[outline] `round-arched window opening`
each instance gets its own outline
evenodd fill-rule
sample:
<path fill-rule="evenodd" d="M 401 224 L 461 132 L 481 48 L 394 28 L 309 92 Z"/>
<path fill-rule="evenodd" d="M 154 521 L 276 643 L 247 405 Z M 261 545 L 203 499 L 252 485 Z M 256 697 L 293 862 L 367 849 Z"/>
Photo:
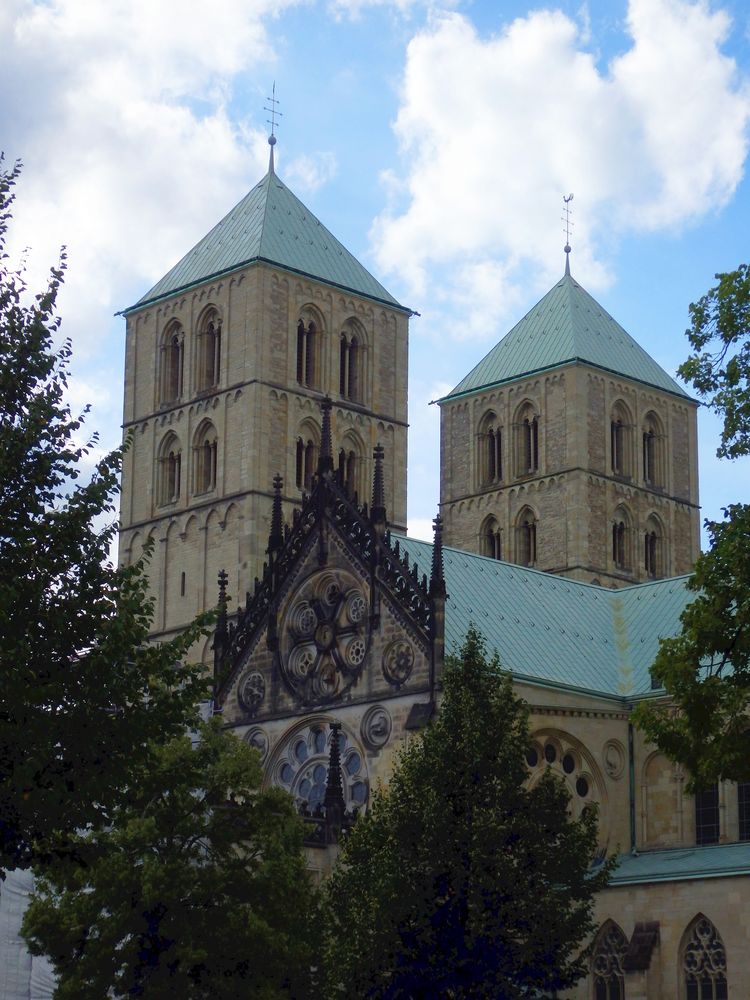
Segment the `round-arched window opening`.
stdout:
<path fill-rule="evenodd" d="M 275 775 L 274 784 L 286 789 L 294 798 L 298 809 L 304 815 L 317 814 L 324 804 L 330 760 L 330 735 L 319 723 L 314 723 L 293 735 L 283 751 L 280 759 L 274 770 Z M 341 764 L 342 789 L 346 808 L 366 806 L 369 795 L 369 786 L 366 761 L 364 755 L 352 738 L 343 732 L 339 732 L 338 739 Z"/>
<path fill-rule="evenodd" d="M 562 765 L 563 769 L 566 774 L 571 774 L 575 769 L 575 760 L 572 754 L 566 753 L 562 759 Z"/>
<path fill-rule="evenodd" d="M 532 768 L 536 766 L 539 760 L 539 756 L 537 751 L 533 746 L 527 749 L 525 756 L 528 766 Z"/>
<path fill-rule="evenodd" d="M 556 749 L 553 744 L 549 743 L 545 745 L 544 752 L 545 760 L 550 764 L 554 763 L 557 758 L 557 753 Z"/>
<path fill-rule="evenodd" d="M 579 777 L 576 782 L 576 791 L 580 797 L 587 797 L 589 790 L 589 785 L 587 780 L 583 777 Z"/>

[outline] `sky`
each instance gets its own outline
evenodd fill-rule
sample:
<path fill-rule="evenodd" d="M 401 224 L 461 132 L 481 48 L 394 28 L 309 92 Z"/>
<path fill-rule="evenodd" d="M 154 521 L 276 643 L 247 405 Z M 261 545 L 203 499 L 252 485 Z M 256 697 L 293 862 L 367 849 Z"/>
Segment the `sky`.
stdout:
<path fill-rule="evenodd" d="M 746 176 L 750 127 L 750 7 L 745 0 L 594 0 L 533 4 L 500 0 L 228 0 L 3 0 L 0 9 L 0 141 L 7 162 L 23 160 L 11 244 L 16 256 L 26 249 L 29 287 L 39 289 L 64 244 L 69 263 L 59 308 L 74 350 L 70 397 L 74 408 L 92 404 L 87 426 L 99 432 L 102 451 L 120 441 L 125 322 L 115 313 L 133 304 L 265 174 L 268 161 L 266 102 L 274 82 L 281 112 L 275 163 L 281 178 L 399 301 L 421 314 L 411 320 L 409 408 L 409 530 L 426 538 L 439 501 L 439 413 L 430 402 L 449 391 L 561 276 L 564 266 L 563 196 L 573 192 L 571 273 L 671 375 L 687 355 L 688 305 L 712 287 L 714 275 L 750 260 L 750 183 Z M 750 502 L 750 459 L 717 460 L 719 420 L 703 408 L 699 417 L 702 516 L 716 519 L 731 502 Z"/>

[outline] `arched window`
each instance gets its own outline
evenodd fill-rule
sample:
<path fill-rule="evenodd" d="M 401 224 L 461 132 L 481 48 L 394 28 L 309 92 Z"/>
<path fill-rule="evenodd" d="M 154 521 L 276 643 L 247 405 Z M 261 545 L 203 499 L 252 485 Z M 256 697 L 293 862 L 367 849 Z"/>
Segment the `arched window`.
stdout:
<path fill-rule="evenodd" d="M 304 317 L 298 321 L 297 330 L 297 382 L 301 385 L 308 387 L 314 387 L 317 383 L 317 361 L 319 333 L 315 323 L 311 318 L 306 322 Z"/>
<path fill-rule="evenodd" d="M 591 964 L 594 988 L 594 1000 L 625 1000 L 623 961 L 628 945 L 627 939 L 618 925 L 611 920 L 606 922 L 600 930 L 594 947 Z"/>
<path fill-rule="evenodd" d="M 518 412 L 515 423 L 516 447 L 516 476 L 523 476 L 535 473 L 539 470 L 539 420 L 538 415 L 530 403 L 526 403 Z"/>
<path fill-rule="evenodd" d="M 655 516 L 651 515 L 647 520 L 644 536 L 644 566 L 646 575 L 653 578 L 664 575 L 665 555 L 663 548 L 663 534 L 660 523 Z"/>
<path fill-rule="evenodd" d="M 726 952 L 720 934 L 709 919 L 700 914 L 695 919 L 685 934 L 681 951 L 681 964 L 684 989 L 684 1000 L 728 1000 Z"/>
<path fill-rule="evenodd" d="M 338 477 L 341 485 L 352 499 L 359 499 L 365 488 L 363 477 L 364 473 L 364 464 L 363 460 L 364 450 L 361 442 L 355 434 L 348 432 L 344 438 L 338 453 Z"/>
<path fill-rule="evenodd" d="M 696 845 L 705 845 L 718 843 L 720 831 L 719 791 L 716 783 L 707 788 L 695 793 L 695 817 Z"/>
<path fill-rule="evenodd" d="M 537 520 L 533 511 L 527 507 L 522 510 L 518 517 L 516 524 L 516 540 L 517 562 L 521 565 L 532 567 L 537 563 Z"/>
<path fill-rule="evenodd" d="M 750 782 L 740 782 L 737 787 L 738 803 L 738 840 L 743 841 L 750 840 Z"/>
<path fill-rule="evenodd" d="M 165 332 L 160 349 L 160 403 L 165 404 L 175 403 L 182 396 L 183 384 L 184 331 L 178 323 L 172 323 Z"/>
<path fill-rule="evenodd" d="M 193 453 L 194 481 L 193 486 L 195 494 L 203 494 L 215 489 L 217 478 L 217 434 L 214 425 L 209 421 L 205 421 L 199 428 L 195 436 L 193 447 Z"/>
<path fill-rule="evenodd" d="M 503 441 L 502 429 L 495 413 L 491 411 L 482 418 L 478 438 L 478 461 L 477 466 L 480 486 L 486 486 L 502 481 L 503 477 L 502 447 Z"/>
<path fill-rule="evenodd" d="M 313 480 L 317 470 L 319 447 L 319 430 L 311 424 L 305 424 L 302 428 L 296 444 L 295 480 L 298 488 L 309 492 L 312 488 Z"/>
<path fill-rule="evenodd" d="M 648 485 L 661 488 L 664 484 L 664 436 L 661 423 L 655 413 L 649 412 L 644 419 L 642 435 L 642 458 L 644 482 Z"/>
<path fill-rule="evenodd" d="M 349 321 L 341 334 L 340 343 L 339 390 L 341 396 L 355 402 L 361 402 L 363 398 L 364 380 L 364 364 L 363 337 L 361 331 L 354 325 L 354 321 Z"/>
<path fill-rule="evenodd" d="M 198 391 L 207 391 L 217 386 L 219 381 L 221 354 L 221 324 L 219 316 L 215 309 L 211 309 L 203 317 L 200 323 L 197 341 L 197 361 L 196 384 Z"/>
<path fill-rule="evenodd" d="M 616 569 L 627 570 L 631 568 L 631 539 L 632 535 L 629 514 L 625 508 L 619 507 L 615 512 L 612 527 L 612 561 Z"/>
<path fill-rule="evenodd" d="M 482 525 L 480 532 L 480 550 L 482 555 L 499 560 L 502 559 L 502 553 L 501 532 L 497 521 L 494 516 L 490 516 L 485 519 Z"/>
<path fill-rule="evenodd" d="M 170 433 L 165 438 L 159 450 L 158 469 L 158 501 L 161 506 L 179 501 L 181 490 L 181 471 L 182 459 L 180 442 L 176 435 Z"/>
<path fill-rule="evenodd" d="M 617 401 L 612 408 L 610 423 L 610 461 L 611 471 L 613 475 L 625 478 L 630 478 L 632 474 L 632 419 L 627 408 L 621 401 Z"/>

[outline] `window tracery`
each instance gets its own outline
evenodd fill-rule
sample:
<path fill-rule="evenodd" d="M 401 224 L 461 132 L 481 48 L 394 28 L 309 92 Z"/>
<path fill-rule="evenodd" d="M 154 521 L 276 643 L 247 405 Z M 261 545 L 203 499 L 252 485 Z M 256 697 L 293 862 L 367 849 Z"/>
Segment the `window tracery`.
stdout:
<path fill-rule="evenodd" d="M 595 947 L 591 965 L 594 985 L 594 1000 L 624 1000 L 624 980 L 623 961 L 628 945 L 627 939 L 619 926 L 612 921 L 608 921 L 600 930 Z"/>
<path fill-rule="evenodd" d="M 727 969 L 726 954 L 722 939 L 712 922 L 701 914 L 689 930 L 683 950 L 682 964 L 685 992 L 685 1000 L 728 1000 L 726 973 Z"/>
<path fill-rule="evenodd" d="M 272 772 L 272 782 L 292 793 L 299 810 L 304 814 L 312 814 L 322 809 L 324 802 L 331 740 L 333 736 L 323 722 L 314 722 L 290 736 Z M 366 761 L 363 753 L 354 740 L 341 730 L 338 737 L 341 756 L 341 770 L 345 807 L 363 808 L 367 804 L 369 789 Z"/>

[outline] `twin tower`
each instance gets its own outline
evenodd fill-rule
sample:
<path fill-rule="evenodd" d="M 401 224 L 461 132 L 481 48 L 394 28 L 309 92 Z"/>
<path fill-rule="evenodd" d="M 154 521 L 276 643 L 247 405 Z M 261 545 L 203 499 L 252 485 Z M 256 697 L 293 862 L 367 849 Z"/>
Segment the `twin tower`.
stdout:
<path fill-rule="evenodd" d="M 387 517 L 395 532 L 406 527 L 408 334 L 409 310 L 398 303 L 284 185 L 271 167 L 267 176 L 133 307 L 127 309 L 124 429 L 130 440 L 123 473 L 120 559 L 129 564 L 153 540 L 150 573 L 156 638 L 180 630 L 198 611 L 215 604 L 218 572 L 227 569 L 229 594 L 244 594 L 260 572 L 269 531 L 274 475 L 281 474 L 286 517 L 311 487 L 321 442 L 321 400 L 330 396 L 333 463 L 349 492 L 368 499 L 376 444 L 383 445 Z M 696 404 L 570 275 L 567 265 L 563 278 L 441 402 L 440 498 L 447 545 L 608 587 L 690 572 L 699 550 Z"/>

